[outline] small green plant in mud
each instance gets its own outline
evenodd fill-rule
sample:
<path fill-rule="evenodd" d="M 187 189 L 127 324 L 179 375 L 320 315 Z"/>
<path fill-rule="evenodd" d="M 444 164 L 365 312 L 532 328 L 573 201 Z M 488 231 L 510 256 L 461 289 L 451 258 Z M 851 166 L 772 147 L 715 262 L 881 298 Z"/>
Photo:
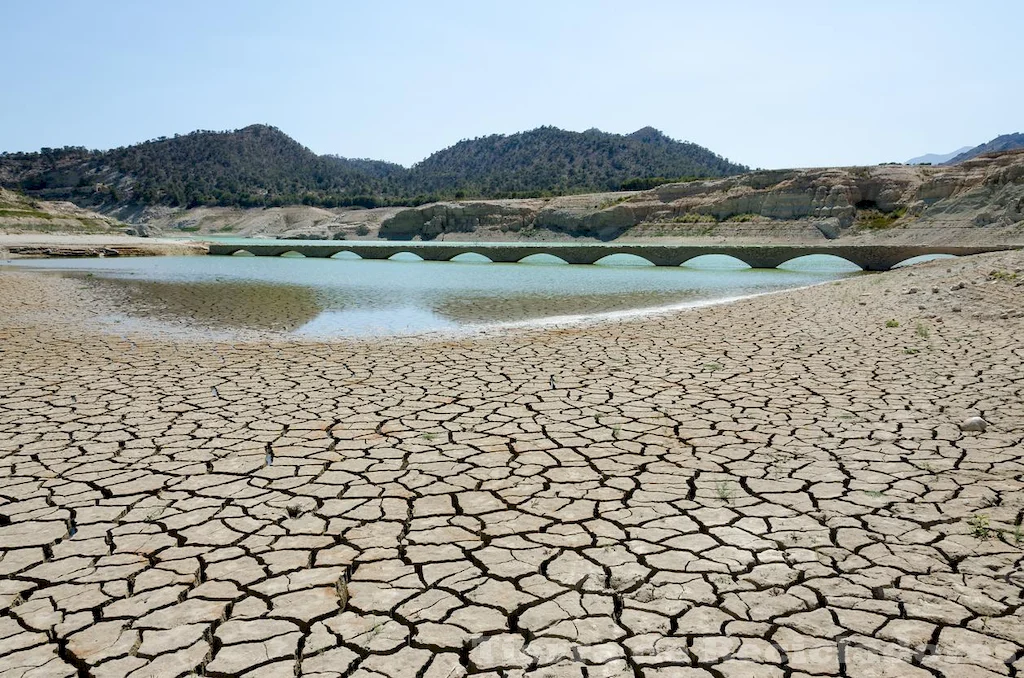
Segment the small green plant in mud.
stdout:
<path fill-rule="evenodd" d="M 999 270 L 995 270 L 990 272 L 989 277 L 994 280 L 1004 281 L 1008 281 L 1015 280 L 1019 275 L 1015 272 L 1011 272 Z"/>
<path fill-rule="evenodd" d="M 930 335 L 930 330 L 924 323 L 918 322 L 915 330 L 917 335 L 922 338 L 928 338 Z"/>
<path fill-rule="evenodd" d="M 878 498 L 884 496 L 884 494 L 882 491 L 872 490 L 865 490 L 864 493 L 869 496 L 874 498 Z"/>
<path fill-rule="evenodd" d="M 885 322 L 885 328 L 895 328 L 900 326 L 899 320 L 894 319 L 890 319 Z"/>
<path fill-rule="evenodd" d="M 426 432 L 421 437 L 425 440 L 429 442 L 435 440 L 438 436 L 438 434 L 434 432 Z"/>
<path fill-rule="evenodd" d="M 714 372 L 723 369 L 723 365 L 719 363 L 715 362 L 712 362 L 704 364 L 703 368 L 705 371 Z"/>
<path fill-rule="evenodd" d="M 922 349 L 916 348 L 908 347 L 904 349 L 904 354 L 909 355 L 915 355 L 920 353 Z"/>
<path fill-rule="evenodd" d="M 968 520 L 973 536 L 981 540 L 985 540 L 989 539 L 991 535 L 990 520 L 988 514 L 976 514 Z"/>
<path fill-rule="evenodd" d="M 612 430 L 613 438 L 618 439 L 620 438 L 621 431 L 621 427 L 620 425 L 616 425 L 611 428 L 613 429 Z"/>
<path fill-rule="evenodd" d="M 733 491 L 730 485 L 727 481 L 719 481 L 716 485 L 716 493 L 719 499 L 727 504 L 731 504 Z"/>

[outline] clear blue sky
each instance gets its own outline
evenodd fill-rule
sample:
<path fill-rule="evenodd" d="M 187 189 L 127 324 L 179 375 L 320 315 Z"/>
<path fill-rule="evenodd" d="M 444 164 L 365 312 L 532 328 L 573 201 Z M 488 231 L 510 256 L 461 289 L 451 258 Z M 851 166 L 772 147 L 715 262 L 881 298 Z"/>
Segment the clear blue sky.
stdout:
<path fill-rule="evenodd" d="M 650 124 L 677 139 L 694 141 L 736 161 L 762 167 L 876 163 L 980 143 L 1002 133 L 1024 131 L 1024 1 L 945 0 L 832 2 L 539 1 L 412 2 L 274 1 L 54 1 L 38 3 L 0 0 L 6 69 L 0 87 L 0 150 L 15 151 L 67 145 L 108 148 L 197 129 L 233 129 L 257 122 L 273 124 L 316 152 L 412 163 L 463 138 L 551 125 L 580 131 L 592 127 L 624 134 Z"/>

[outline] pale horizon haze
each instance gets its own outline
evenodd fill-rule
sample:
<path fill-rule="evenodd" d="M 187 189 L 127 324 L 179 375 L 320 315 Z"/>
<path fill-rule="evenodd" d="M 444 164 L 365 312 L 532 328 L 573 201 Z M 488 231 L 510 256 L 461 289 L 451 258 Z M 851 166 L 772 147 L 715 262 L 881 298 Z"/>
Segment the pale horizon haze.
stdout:
<path fill-rule="evenodd" d="M 464 138 L 523 131 L 547 124 L 580 132 L 591 127 L 622 134 L 650 125 L 677 139 L 695 142 L 738 163 L 764 168 L 872 164 L 977 145 L 1001 134 L 1024 131 L 1024 58 L 1019 50 L 1024 3 L 1006 1 L 954 2 L 647 2 L 316 2 L 53 2 L 42 5 L 2 0 L 7 71 L 0 95 L 0 151 L 30 151 L 67 145 L 106 149 L 198 129 L 227 130 L 255 123 L 272 124 L 315 152 L 386 160 L 409 165 Z"/>

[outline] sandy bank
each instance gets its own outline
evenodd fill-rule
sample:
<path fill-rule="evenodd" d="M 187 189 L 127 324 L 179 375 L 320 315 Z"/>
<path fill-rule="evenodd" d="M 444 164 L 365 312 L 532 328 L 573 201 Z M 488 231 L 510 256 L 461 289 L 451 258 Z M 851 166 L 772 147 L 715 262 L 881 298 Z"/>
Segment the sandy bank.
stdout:
<path fill-rule="evenodd" d="M 75 257 L 110 256 L 194 255 L 206 253 L 206 246 L 200 243 L 158 238 L 144 238 L 122 235 L 37 234 L 31 233 L 5 234 L 0 232 L 0 258 Z"/>

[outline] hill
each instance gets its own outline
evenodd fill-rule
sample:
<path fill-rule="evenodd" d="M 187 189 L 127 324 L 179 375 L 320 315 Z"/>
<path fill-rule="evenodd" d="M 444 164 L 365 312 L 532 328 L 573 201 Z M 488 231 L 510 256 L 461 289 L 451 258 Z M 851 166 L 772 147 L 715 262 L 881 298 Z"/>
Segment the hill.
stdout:
<path fill-rule="evenodd" d="M 631 179 L 650 178 L 713 177 L 742 173 L 749 168 L 733 163 L 696 144 L 675 141 L 650 126 L 628 135 L 610 134 L 594 129 L 579 133 L 551 127 L 542 128 L 511 135 L 494 135 L 463 141 L 432 155 L 412 168 L 411 175 L 417 190 L 435 194 L 455 189 L 474 195 L 498 197 L 541 190 L 556 193 L 569 193 L 582 191 L 616 190 Z"/>
<path fill-rule="evenodd" d="M 509 136 L 495 135 L 462 142 L 434 154 L 412 168 L 382 161 L 317 155 L 272 126 L 254 125 L 230 132 L 199 131 L 106 151 L 73 147 L 0 155 L 0 186 L 18 189 L 33 197 L 70 201 L 82 206 L 99 208 L 164 205 L 173 207 L 314 205 L 319 207 L 411 205 L 452 197 L 508 197 L 582 192 L 597 189 L 617 189 L 631 178 L 657 182 L 686 176 L 717 177 L 747 170 L 695 144 L 674 141 L 649 127 L 627 136 L 596 131 L 577 133 L 548 127 Z"/>
<path fill-rule="evenodd" d="M 205 204 L 249 206 L 320 203 L 334 196 L 350 198 L 380 193 L 388 175 L 387 163 L 318 156 L 274 127 L 255 125 L 231 132 L 198 131 L 103 152 L 74 147 L 0 156 L 0 184 L 20 188 L 30 195 L 51 199 L 62 199 L 89 206 L 123 203 L 193 207 Z"/>
<path fill-rule="evenodd" d="M 904 163 L 909 165 L 928 164 L 938 165 L 944 163 L 965 152 L 971 150 L 971 146 L 965 146 L 951 152 L 943 154 L 937 154 L 931 153 L 909 159 Z"/>
<path fill-rule="evenodd" d="M 66 202 L 35 200 L 15 192 L 0 188 L 0 232 L 11 233 L 121 234 L 127 230 L 127 225 L 107 216 L 80 208 L 73 204 Z"/>
<path fill-rule="evenodd" d="M 1016 133 L 1010 134 L 1002 135 L 984 144 L 977 146 L 959 154 L 943 164 L 953 165 L 958 164 L 983 154 L 990 153 L 1000 152 L 1024 148 L 1024 133 Z"/>
<path fill-rule="evenodd" d="M 209 207 L 178 209 L 156 206 L 130 212 L 112 212 L 137 228 L 152 234 L 200 234 L 348 240 L 485 240 L 489 241 L 610 240 L 675 242 L 808 243 L 837 238 L 865 244 L 892 242 L 912 244 L 1024 244 L 1024 149 L 978 158 L 953 166 L 916 166 L 892 164 L 874 166 L 752 171 L 736 176 L 663 184 L 650 190 L 610 192 L 520 199 L 464 199 L 407 207 L 393 206 L 376 209 L 328 209 L 303 205 L 275 208 Z"/>
<path fill-rule="evenodd" d="M 579 238 L 602 240 L 664 238 L 710 242 L 810 242 L 841 238 L 866 243 L 888 242 L 954 244 L 1024 243 L 1024 149 L 976 159 L 954 166 L 919 166 L 897 165 L 754 171 L 737 176 L 669 184 L 631 194 L 577 196 L 545 200 L 464 201 L 405 208 L 381 219 L 377 237 L 396 240 L 417 239 L 493 240 Z"/>

